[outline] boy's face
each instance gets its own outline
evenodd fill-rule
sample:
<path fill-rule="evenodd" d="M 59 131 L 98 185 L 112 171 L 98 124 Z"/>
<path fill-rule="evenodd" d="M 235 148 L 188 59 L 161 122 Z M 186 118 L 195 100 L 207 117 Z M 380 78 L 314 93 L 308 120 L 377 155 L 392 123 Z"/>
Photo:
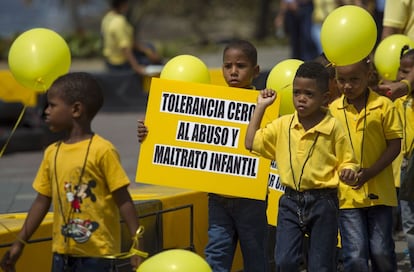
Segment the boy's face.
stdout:
<path fill-rule="evenodd" d="M 293 82 L 293 101 L 294 105 L 299 117 L 312 117 L 317 114 L 320 114 L 321 107 L 327 104 L 329 97 L 329 93 L 326 89 L 324 93 L 318 89 L 315 79 L 306 78 L 300 77 L 296 77 Z"/>
<path fill-rule="evenodd" d="M 48 105 L 45 111 L 45 121 L 49 128 L 53 132 L 57 132 L 65 130 L 70 127 L 72 123 L 72 119 L 73 107 L 67 104 L 58 93 L 54 89 L 50 89 L 47 94 Z"/>
<path fill-rule="evenodd" d="M 407 75 L 411 70 L 414 66 L 414 59 L 411 57 L 404 57 L 400 60 L 400 64 L 397 75 L 397 80 L 401 80 L 406 78 Z"/>
<path fill-rule="evenodd" d="M 253 65 L 247 57 L 242 51 L 238 49 L 230 48 L 224 53 L 222 70 L 224 78 L 229 87 L 247 88 L 251 88 L 253 79 L 258 76 L 259 72 L 259 65 Z"/>
<path fill-rule="evenodd" d="M 362 62 L 357 63 L 345 66 L 340 66 L 336 67 L 336 78 L 339 91 L 344 94 L 347 98 L 352 100 L 361 97 L 365 92 L 368 86 L 368 81 L 370 77 L 370 72 L 368 67 Z"/>

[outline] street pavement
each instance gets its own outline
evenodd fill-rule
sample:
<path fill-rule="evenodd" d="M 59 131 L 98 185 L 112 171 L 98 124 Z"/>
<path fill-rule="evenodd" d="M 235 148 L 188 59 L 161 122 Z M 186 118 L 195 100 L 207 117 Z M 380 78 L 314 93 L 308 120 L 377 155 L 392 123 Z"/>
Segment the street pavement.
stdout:
<path fill-rule="evenodd" d="M 42 151 L 32 151 L 30 152 L 23 152 L 9 153 L 0 158 L 0 213 L 25 212 L 29 209 L 32 202 L 36 195 L 31 185 L 32 182 L 42 158 Z M 144 184 L 136 184 L 135 179 L 136 169 L 139 153 L 139 146 L 136 135 L 136 120 L 145 118 L 145 109 L 135 112 L 99 112 L 92 124 L 94 131 L 112 142 L 118 150 L 120 155 L 122 164 L 126 171 L 131 181 L 131 187 L 142 186 L 147 186 Z M 269 71 L 276 64 L 282 60 L 289 58 L 288 48 L 281 46 L 275 46 L 271 47 L 258 47 L 258 61 L 262 71 Z M 86 60 L 72 60 L 71 71 L 99 72 L 104 70 L 104 64 L 101 59 L 90 59 Z M 401 235 L 396 235 L 396 249 L 399 271 L 409 271 L 409 263 L 404 252 L 406 248 L 406 243 Z M 222 56 L 222 52 L 212 52 L 214 53 L 203 54 L 198 57 L 205 62 L 208 67 L 213 68 L 221 67 Z M 0 70 L 8 68 L 6 62 L 0 62 Z"/>

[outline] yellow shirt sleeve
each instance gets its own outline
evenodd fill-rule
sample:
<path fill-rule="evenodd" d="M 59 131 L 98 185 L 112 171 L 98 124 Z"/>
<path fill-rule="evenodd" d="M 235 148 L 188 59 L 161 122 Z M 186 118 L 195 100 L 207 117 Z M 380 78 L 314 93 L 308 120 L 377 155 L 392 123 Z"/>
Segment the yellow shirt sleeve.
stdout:
<path fill-rule="evenodd" d="M 386 1 L 384 12 L 383 23 L 384 26 L 392 27 L 403 30 L 403 34 L 404 34 L 414 39 L 414 5 L 411 0 L 393 0 L 391 1 Z"/>

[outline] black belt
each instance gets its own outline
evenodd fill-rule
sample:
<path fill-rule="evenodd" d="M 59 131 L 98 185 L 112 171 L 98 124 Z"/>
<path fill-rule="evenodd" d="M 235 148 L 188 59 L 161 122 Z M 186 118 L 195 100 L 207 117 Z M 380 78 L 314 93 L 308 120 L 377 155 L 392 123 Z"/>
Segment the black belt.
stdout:
<path fill-rule="evenodd" d="M 336 188 L 330 188 L 312 189 L 308 190 L 300 191 L 295 190 L 289 187 L 286 187 L 285 190 L 285 195 L 292 197 L 302 197 L 307 195 L 316 196 L 314 197 L 321 196 L 331 195 L 333 194 L 337 195 L 338 191 L 338 189 Z"/>

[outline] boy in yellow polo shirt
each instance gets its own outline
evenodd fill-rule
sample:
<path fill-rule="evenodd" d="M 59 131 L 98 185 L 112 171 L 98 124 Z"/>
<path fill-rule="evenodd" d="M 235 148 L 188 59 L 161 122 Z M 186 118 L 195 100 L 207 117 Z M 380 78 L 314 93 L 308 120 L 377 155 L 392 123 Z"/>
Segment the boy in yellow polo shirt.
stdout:
<path fill-rule="evenodd" d="M 294 114 L 282 116 L 261 129 L 260 125 L 266 108 L 273 103 L 277 96 L 275 91 L 266 89 L 261 92 L 258 98 L 256 108 L 247 129 L 245 144 L 246 148 L 269 159 L 277 161 L 282 184 L 287 187 L 285 193 L 280 199 L 279 203 L 275 257 L 277 271 L 299 271 L 299 267 L 302 256 L 302 244 L 305 234 L 309 235 L 308 271 L 336 271 L 336 252 L 338 225 L 338 199 L 337 190 L 340 179 L 349 184 L 355 184 L 358 167 L 357 162 L 353 154 L 349 139 L 342 125 L 330 115 L 324 106 L 328 103 L 329 95 L 328 87 L 329 81 L 329 73 L 322 64 L 314 62 L 305 62 L 298 68 L 293 83 L 293 102 L 296 110 Z"/>
<path fill-rule="evenodd" d="M 401 119 L 403 127 L 403 138 L 401 146 L 401 155 L 403 162 L 401 166 L 401 180 L 400 199 L 401 215 L 403 228 L 407 242 L 410 258 L 411 268 L 414 268 L 414 199 L 410 198 L 408 187 L 411 187 L 410 183 L 404 182 L 404 178 L 407 173 L 409 162 L 413 160 L 414 138 L 414 105 L 413 94 L 411 91 L 409 94 L 396 99 L 394 102 Z M 406 76 L 414 67 L 414 49 L 411 49 L 405 52 L 403 48 L 402 55 L 400 61 L 400 65 L 397 76 L 397 80 L 404 80 Z"/>
<path fill-rule="evenodd" d="M 401 145 L 402 131 L 401 122 L 396 109 L 391 100 L 372 91 L 369 87 L 369 76 L 373 71 L 369 58 L 354 64 L 336 67 L 336 75 L 338 87 L 343 95 L 329 105 L 332 113 L 345 127 L 361 169 L 358 174 L 358 182 L 352 187 L 340 185 L 340 214 L 339 219 L 344 269 L 346 271 L 369 271 L 371 265 L 373 271 L 397 271 L 395 249 L 392 233 L 392 207 L 397 205 L 397 199 L 391 162 L 399 155 Z"/>

